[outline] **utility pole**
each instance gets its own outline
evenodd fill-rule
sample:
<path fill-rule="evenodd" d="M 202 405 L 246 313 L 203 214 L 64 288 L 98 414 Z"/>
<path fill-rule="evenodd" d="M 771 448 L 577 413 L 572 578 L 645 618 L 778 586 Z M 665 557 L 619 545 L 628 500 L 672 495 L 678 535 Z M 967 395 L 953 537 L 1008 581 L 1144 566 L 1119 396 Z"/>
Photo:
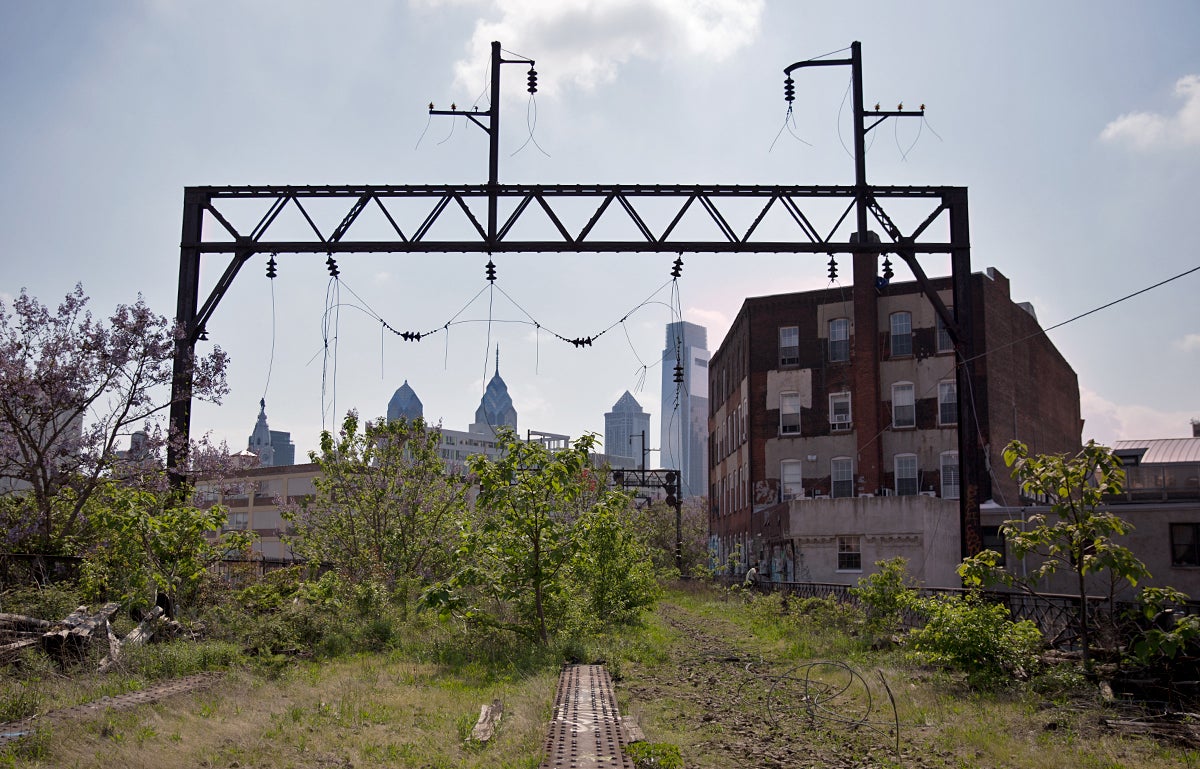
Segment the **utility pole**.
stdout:
<path fill-rule="evenodd" d="M 464 116 L 489 134 L 489 173 L 487 185 L 487 197 L 488 219 L 486 240 L 491 247 L 497 243 L 499 186 L 499 147 L 501 102 L 500 75 L 502 64 L 529 64 L 527 90 L 531 95 L 537 92 L 537 73 L 534 67 L 534 59 L 503 59 L 500 41 L 492 41 L 490 56 L 490 104 L 486 111 L 481 112 L 476 109 L 469 111 L 457 109 L 457 105 L 452 104 L 450 110 L 437 110 L 431 102 L 429 106 L 429 115 Z M 486 126 L 480 119 L 486 119 Z"/>
<path fill-rule="evenodd" d="M 924 104 L 917 110 L 904 110 L 901 103 L 895 111 L 875 109 L 868 113 L 864 106 L 861 43 L 853 41 L 848 59 L 819 58 L 795 63 L 785 68 L 785 99 L 790 107 L 796 96 L 791 73 L 800 68 L 827 66 L 850 66 L 852 83 L 855 181 L 854 188 L 856 229 L 849 249 L 855 260 L 854 290 L 857 336 L 855 348 L 860 355 L 855 367 L 868 366 L 864 376 L 856 378 L 856 382 L 870 381 L 873 393 L 879 386 L 879 361 L 876 299 L 878 286 L 873 283 L 879 267 L 859 269 L 865 258 L 874 262 L 890 250 L 905 260 L 954 342 L 959 364 L 956 368 L 959 467 L 962 484 L 959 497 L 960 517 L 960 551 L 964 558 L 982 550 L 979 496 L 983 466 L 981 448 L 975 438 L 979 424 L 969 408 L 974 372 L 974 350 L 983 340 L 968 332 L 966 324 L 972 316 L 972 298 L 970 288 L 970 259 L 966 191 L 950 190 L 941 207 L 950 211 L 951 240 L 955 245 L 951 251 L 954 309 L 952 314 L 937 293 L 915 256 L 914 241 L 933 220 L 933 215 L 913 233 L 905 237 L 875 199 L 876 190 L 868 184 L 866 173 L 866 134 L 891 117 L 924 117 Z M 871 437 L 871 455 L 860 460 L 872 462 L 872 474 L 878 477 L 882 444 Z M 879 237 L 868 229 L 868 214 L 873 214 L 894 243 L 881 245 Z M 874 397 L 875 415 L 864 432 L 873 435 L 880 431 L 882 398 Z M 891 277 L 890 264 L 885 257 L 883 287 Z M 867 115 L 877 118 L 868 126 Z"/>

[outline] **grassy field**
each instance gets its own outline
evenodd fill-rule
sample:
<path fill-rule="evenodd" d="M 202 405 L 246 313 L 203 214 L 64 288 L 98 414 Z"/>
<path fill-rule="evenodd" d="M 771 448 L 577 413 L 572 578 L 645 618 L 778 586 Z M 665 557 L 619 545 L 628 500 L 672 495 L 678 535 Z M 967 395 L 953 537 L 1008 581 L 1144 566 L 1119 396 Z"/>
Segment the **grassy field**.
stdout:
<path fill-rule="evenodd" d="M 1103 719 L 1139 716 L 1127 707 L 1104 703 L 1081 677 L 1060 671 L 995 692 L 973 692 L 954 674 L 912 664 L 898 647 L 877 652 L 852 633 L 850 618 L 797 616 L 774 599 L 753 599 L 740 593 L 693 587 L 671 592 L 641 628 L 548 650 L 471 643 L 443 626 L 422 623 L 401 631 L 383 651 L 327 660 L 280 660 L 248 665 L 232 649 L 214 646 L 202 666 L 226 669 L 220 681 L 209 689 L 134 708 L 66 719 L 42 715 L 37 733 L 0 749 L 0 767 L 166 767 L 538 767 L 560 665 L 564 660 L 605 661 L 616 679 L 621 712 L 635 715 L 650 741 L 678 745 L 685 767 L 974 767 L 1131 769 L 1200 766 L 1198 752 L 1142 736 L 1125 736 L 1104 726 Z M 68 678 L 32 658 L 4 674 L 0 696 L 7 718 L 43 713 L 146 686 L 154 677 L 193 671 L 198 651 L 179 642 L 145 650 L 124 671 L 104 677 L 78 675 Z M 496 739 L 484 747 L 466 740 L 483 704 L 502 699 L 505 713 Z"/>

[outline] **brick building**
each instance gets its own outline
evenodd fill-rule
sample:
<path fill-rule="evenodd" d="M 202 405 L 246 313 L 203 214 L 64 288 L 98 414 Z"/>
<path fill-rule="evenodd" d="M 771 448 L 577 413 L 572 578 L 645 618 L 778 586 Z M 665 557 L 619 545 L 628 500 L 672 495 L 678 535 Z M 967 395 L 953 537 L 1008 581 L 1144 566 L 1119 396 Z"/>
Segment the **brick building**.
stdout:
<path fill-rule="evenodd" d="M 753 564 L 774 580 L 854 583 L 877 560 L 902 554 L 916 576 L 931 585 L 954 585 L 960 552 L 958 434 L 958 396 L 953 343 L 917 282 L 876 285 L 874 257 L 855 258 L 855 286 L 747 299 L 710 364 L 709 478 L 711 546 L 718 561 L 736 573 Z M 976 348 L 975 374 L 967 397 L 980 425 L 978 440 L 989 470 L 979 487 L 981 507 L 1010 504 L 1018 498 L 1002 458 L 1003 447 L 1014 437 L 1028 443 L 1034 452 L 1076 452 L 1080 446 L 1081 425 L 1077 376 L 1040 328 L 1031 306 L 1012 302 L 1007 278 L 994 269 L 970 275 L 972 317 L 960 322 Z M 953 305 L 951 279 L 932 280 L 943 302 Z"/>

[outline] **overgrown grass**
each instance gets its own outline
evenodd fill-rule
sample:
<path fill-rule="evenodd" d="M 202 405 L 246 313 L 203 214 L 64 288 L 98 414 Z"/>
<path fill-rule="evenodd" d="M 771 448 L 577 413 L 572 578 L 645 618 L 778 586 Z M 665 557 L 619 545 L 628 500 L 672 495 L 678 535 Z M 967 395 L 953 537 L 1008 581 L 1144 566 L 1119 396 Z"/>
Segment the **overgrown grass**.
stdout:
<path fill-rule="evenodd" d="M 832 599 L 802 600 L 683 582 L 669 591 L 662 607 L 642 624 L 560 639 L 546 648 L 529 644 L 503 632 L 473 628 L 410 611 L 405 620 L 385 609 L 363 618 L 353 607 L 337 612 L 270 597 L 253 613 L 235 607 L 222 609 L 231 619 L 268 621 L 286 641 L 272 642 L 267 627 L 212 628 L 208 642 L 179 641 L 130 650 L 120 668 L 106 677 L 62 668 L 32 652 L 0 675 L 0 720 L 7 721 L 145 687 L 154 681 L 212 669 L 228 671 L 219 687 L 128 711 L 106 713 L 69 722 L 53 722 L 25 740 L 0 748 L 0 766 L 254 766 L 259 767 L 376 766 L 534 769 L 538 765 L 560 667 L 567 662 L 604 662 L 617 680 L 621 710 L 636 714 L 650 742 L 677 748 L 686 767 L 727 767 L 712 745 L 773 729 L 767 709 L 788 717 L 783 701 L 798 707 L 791 723 L 813 749 L 861 750 L 866 766 L 1001 766 L 1030 769 L 1064 766 L 1156 769 L 1200 764 L 1199 755 L 1141 737 L 1123 737 L 1100 728 L 1101 715 L 1112 715 L 1083 676 L 1070 666 L 1049 668 L 1030 681 L 992 692 L 976 692 L 960 672 L 914 664 L 902 650 L 875 651 L 858 610 Z M 896 756 L 888 727 L 857 733 L 805 720 L 802 694 L 771 683 L 771 678 L 817 660 L 848 662 L 868 679 L 878 702 L 886 702 L 885 680 L 896 703 L 902 751 Z M 702 720 L 713 708 L 733 708 L 731 701 L 706 701 L 720 696 L 715 683 L 697 676 L 705 661 L 697 656 L 726 656 L 736 692 L 755 713 L 744 736 Z M 482 747 L 467 740 L 482 703 L 504 702 L 504 715 L 495 741 Z M 831 667 L 813 674 L 835 683 L 841 672 Z M 714 639 L 709 649 L 699 649 L 695 629 Z M 637 688 L 654 672 L 660 674 L 652 689 Z"/>

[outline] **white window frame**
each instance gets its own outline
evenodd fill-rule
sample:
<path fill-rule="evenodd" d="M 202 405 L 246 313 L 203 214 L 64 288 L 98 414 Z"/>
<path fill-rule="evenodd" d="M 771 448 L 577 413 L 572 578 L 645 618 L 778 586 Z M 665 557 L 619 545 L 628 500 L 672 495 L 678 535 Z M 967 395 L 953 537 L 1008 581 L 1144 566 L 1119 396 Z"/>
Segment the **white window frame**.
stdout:
<path fill-rule="evenodd" d="M 835 318 L 828 321 L 829 344 L 829 362 L 848 362 L 850 358 L 849 337 L 849 318 Z"/>
<path fill-rule="evenodd" d="M 958 417 L 957 384 L 955 380 L 942 380 L 938 386 L 938 415 L 939 425 L 944 426 L 958 425 Z"/>
<path fill-rule="evenodd" d="M 912 316 L 911 312 L 905 311 L 892 313 L 889 317 L 890 340 L 889 349 L 890 357 L 910 357 L 913 353 Z M 898 340 L 903 340 L 902 344 L 898 348 Z"/>
<path fill-rule="evenodd" d="M 801 460 L 794 459 L 780 460 L 780 501 L 785 501 L 802 498 L 804 494 L 803 483 L 803 464 Z"/>
<path fill-rule="evenodd" d="M 779 435 L 799 436 L 801 432 L 800 401 L 799 392 L 789 391 L 780 393 L 780 412 Z M 785 405 L 794 402 L 794 409 L 785 409 Z M 794 421 L 788 417 L 794 417 Z"/>
<path fill-rule="evenodd" d="M 779 329 L 779 364 L 781 367 L 798 365 L 799 361 L 799 330 L 798 326 L 781 326 Z M 793 344 L 785 344 L 785 337 L 789 337 Z"/>
<path fill-rule="evenodd" d="M 947 499 L 958 499 L 960 495 L 961 483 L 961 478 L 957 451 L 949 451 L 940 454 L 941 497 Z"/>
<path fill-rule="evenodd" d="M 852 426 L 852 413 L 851 392 L 840 392 L 829 394 L 829 418 L 832 428 L 836 430 L 849 430 Z M 844 413 L 839 413 L 836 404 L 845 403 Z"/>
<path fill-rule="evenodd" d="M 831 460 L 830 468 L 831 472 L 831 496 L 835 498 L 854 496 L 854 480 L 853 459 L 849 457 L 836 457 Z M 843 484 L 843 490 L 847 493 L 839 493 L 839 484 Z"/>
<path fill-rule="evenodd" d="M 896 496 L 916 496 L 920 490 L 918 458 L 916 454 L 897 454 L 894 458 L 894 488 Z M 902 462 L 906 470 L 911 469 L 911 475 L 901 475 Z M 906 482 L 903 488 L 901 482 Z"/>
<path fill-rule="evenodd" d="M 954 348 L 953 341 L 946 326 L 943 322 L 940 313 L 936 317 L 936 346 L 939 353 L 953 352 Z M 948 306 L 947 309 L 953 317 L 954 310 L 952 306 Z"/>
<path fill-rule="evenodd" d="M 911 382 L 897 382 L 892 385 L 892 428 L 914 428 L 916 424 L 915 397 L 915 385 Z M 907 402 L 902 402 L 900 396 L 903 393 Z M 901 419 L 902 415 L 906 414 L 907 418 Z M 907 411 L 901 411 L 902 407 Z"/>
<path fill-rule="evenodd" d="M 227 520 L 224 528 L 227 530 L 247 530 L 249 526 L 249 511 L 232 511 L 227 513 Z"/>
<path fill-rule="evenodd" d="M 838 535 L 837 540 L 837 572 L 862 572 L 862 564 L 861 537 L 857 535 Z"/>

